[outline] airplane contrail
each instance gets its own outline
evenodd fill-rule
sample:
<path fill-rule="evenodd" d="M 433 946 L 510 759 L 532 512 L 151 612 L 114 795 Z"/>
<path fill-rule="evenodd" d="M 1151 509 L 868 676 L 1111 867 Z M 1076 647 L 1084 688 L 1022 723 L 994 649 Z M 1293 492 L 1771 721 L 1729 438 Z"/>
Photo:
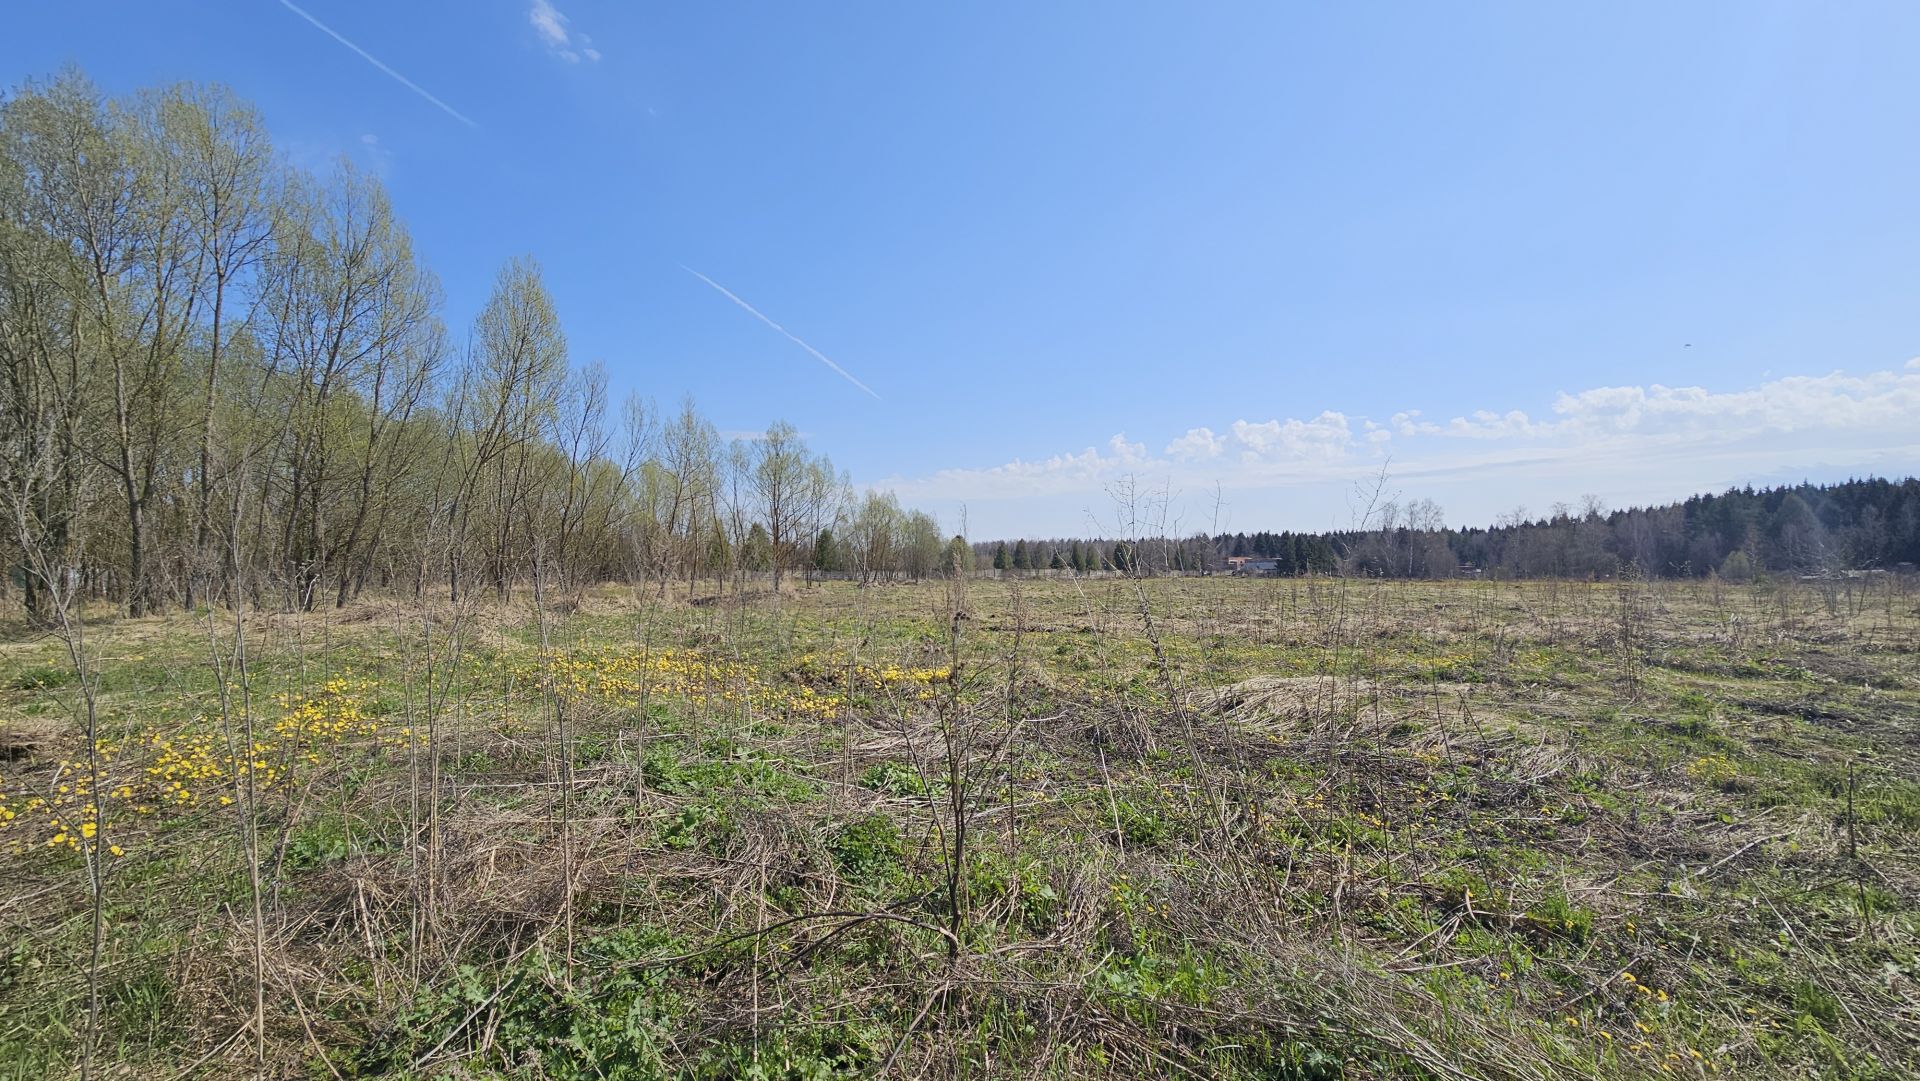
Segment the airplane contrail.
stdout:
<path fill-rule="evenodd" d="M 824 354 L 761 312 L 737 295 L 707 276 L 682 264 L 682 269 L 704 282 L 806 351 L 842 377 L 877 400 L 884 400 L 876 392 Z"/>
<path fill-rule="evenodd" d="M 470 127 L 478 129 L 480 125 L 390 67 L 289 0 L 278 0 L 282 5 L 357 54 L 375 67 L 411 90 L 446 113 Z"/>

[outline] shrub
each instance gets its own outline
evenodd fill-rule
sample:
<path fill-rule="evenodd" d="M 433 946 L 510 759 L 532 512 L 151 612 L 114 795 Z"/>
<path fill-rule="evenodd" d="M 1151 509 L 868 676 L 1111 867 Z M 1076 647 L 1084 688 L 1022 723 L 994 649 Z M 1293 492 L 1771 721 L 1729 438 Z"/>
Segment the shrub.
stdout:
<path fill-rule="evenodd" d="M 1720 578 L 1734 582 L 1747 582 L 1753 578 L 1753 566 L 1751 558 L 1743 551 L 1736 551 L 1729 554 L 1722 563 L 1718 573 Z"/>

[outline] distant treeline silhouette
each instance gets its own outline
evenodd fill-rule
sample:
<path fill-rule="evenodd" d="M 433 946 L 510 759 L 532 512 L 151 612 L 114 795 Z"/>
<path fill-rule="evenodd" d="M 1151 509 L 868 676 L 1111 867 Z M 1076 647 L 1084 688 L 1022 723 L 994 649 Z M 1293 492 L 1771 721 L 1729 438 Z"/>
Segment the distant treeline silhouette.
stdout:
<path fill-rule="evenodd" d="M 1368 528 L 1324 532 L 1260 531 L 1124 540 L 1105 538 L 1004 540 L 974 544 L 977 565 L 1009 571 L 1176 573 L 1337 574 L 1368 577 L 1443 578 L 1470 575 L 1509 577 L 1612 577 L 1628 571 L 1649 576 L 1747 578 L 1760 573 L 1822 574 L 1856 570 L 1910 570 L 1920 562 L 1920 478 L 1875 478 L 1756 489 L 1749 486 L 1652 507 L 1609 510 L 1589 496 L 1578 507 L 1560 504 L 1538 518 L 1519 508 L 1486 527 L 1446 527 L 1440 507 L 1428 500 L 1382 503 L 1366 515 Z"/>

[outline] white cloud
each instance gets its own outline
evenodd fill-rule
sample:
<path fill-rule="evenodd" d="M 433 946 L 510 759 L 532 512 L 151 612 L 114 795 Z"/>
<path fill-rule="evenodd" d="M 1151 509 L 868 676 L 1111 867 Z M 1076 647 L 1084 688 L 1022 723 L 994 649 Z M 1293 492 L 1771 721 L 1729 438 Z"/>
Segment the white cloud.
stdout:
<path fill-rule="evenodd" d="M 1476 521 L 1520 501 L 1542 504 L 1593 490 L 1619 506 L 1787 474 L 1900 473 L 1920 468 L 1920 358 L 1893 369 L 1854 375 L 1788 376 L 1729 391 L 1661 385 L 1595 387 L 1558 395 L 1539 418 L 1521 409 L 1487 408 L 1436 423 L 1412 408 L 1378 421 L 1329 409 L 1307 419 L 1235 420 L 1223 427 L 1191 426 L 1153 453 L 1117 434 L 1103 446 L 984 468 L 959 468 L 880 482 L 908 499 L 936 505 L 966 503 L 983 528 L 1006 516 L 1003 532 L 1074 528 L 1059 517 L 1074 505 L 1098 507 L 1111 483 L 1130 474 L 1198 500 L 1217 486 L 1239 498 L 1246 528 L 1323 527 L 1343 522 L 1340 500 L 1355 481 L 1375 474 L 1391 448 L 1393 479 L 1408 495 L 1443 494 L 1456 521 Z M 1326 514 L 1325 521 L 1301 520 L 1301 513 Z"/>
<path fill-rule="evenodd" d="M 1130 472 L 1137 472 L 1157 464 L 1143 443 L 1129 442 L 1123 434 L 1115 434 L 1106 442 L 1105 451 L 1091 445 L 1076 453 L 1063 453 L 1039 461 L 1014 460 L 999 466 L 981 469 L 948 469 L 919 480 L 904 480 L 883 484 L 905 496 L 916 492 L 940 499 L 952 495 L 965 499 L 970 492 L 991 498 L 998 495 L 1013 496 L 1050 495 L 1101 488 L 1106 482 Z"/>
<path fill-rule="evenodd" d="M 1207 427 L 1196 427 L 1169 443 L 1163 453 L 1182 461 L 1203 460 L 1218 457 L 1226 444 Z"/>
<path fill-rule="evenodd" d="M 1235 420 L 1224 435 L 1214 433 L 1210 427 L 1196 427 L 1169 443 L 1163 453 L 1179 462 L 1201 462 L 1232 454 L 1243 464 L 1296 460 L 1335 460 L 1345 455 L 1355 438 L 1347 417 L 1339 412 L 1327 411 L 1310 420 L 1289 419 L 1258 422 Z M 1370 442 L 1377 426 L 1366 422 Z"/>
<path fill-rule="evenodd" d="M 1234 421 L 1224 434 L 1196 426 L 1167 444 L 1159 456 L 1149 454 L 1145 443 L 1129 441 L 1123 434 L 1112 435 L 1103 448 L 1092 447 L 1031 461 L 1019 459 L 989 468 L 943 470 L 923 479 L 892 479 L 884 483 L 904 496 L 963 499 L 1057 495 L 1102 489 L 1105 484 L 1128 474 L 1163 476 L 1177 483 L 1211 484 L 1211 479 L 1294 476 L 1348 461 L 1357 443 L 1347 416 L 1329 410 L 1310 420 Z"/>
<path fill-rule="evenodd" d="M 1237 419 L 1230 428 L 1233 441 L 1241 450 L 1240 460 L 1245 464 L 1286 460 L 1336 461 L 1345 456 L 1352 444 L 1354 437 L 1346 415 L 1333 411 L 1325 411 L 1308 422 L 1291 418 L 1285 421 L 1271 420 L 1257 423 Z"/>
<path fill-rule="evenodd" d="M 529 20 L 543 39 L 551 46 L 565 46 L 568 42 L 568 33 L 565 25 L 568 19 L 546 0 L 534 0 L 529 12 Z"/>
<path fill-rule="evenodd" d="M 1496 439 L 1551 434 L 1551 427 L 1537 424 L 1524 412 L 1514 409 L 1501 414 L 1490 410 L 1477 410 L 1470 416 L 1455 417 L 1444 425 L 1418 420 L 1420 409 L 1395 414 L 1392 420 L 1394 430 L 1404 437 L 1430 435 L 1485 439 Z"/>
<path fill-rule="evenodd" d="M 1144 443 L 1131 443 L 1126 440 L 1124 434 L 1116 434 L 1108 440 L 1108 445 L 1116 460 L 1127 463 L 1140 463 L 1148 460 Z"/>
<path fill-rule="evenodd" d="M 590 36 L 570 30 L 568 17 L 547 0 L 532 0 L 528 13 L 528 20 L 551 54 L 568 63 L 597 62 L 603 56 L 592 44 Z"/>
<path fill-rule="evenodd" d="M 1492 440 L 1565 440 L 1589 442 L 1617 435 L 1729 438 L 1766 433 L 1792 433 L 1827 428 L 1875 428 L 1898 423 L 1920 414 L 1920 380 L 1893 370 L 1853 376 L 1840 371 L 1821 376 L 1792 376 L 1766 382 L 1745 390 L 1717 393 L 1702 387 L 1609 386 L 1558 395 L 1551 408 L 1557 419 L 1536 420 L 1524 411 L 1479 411 L 1439 424 L 1422 420 L 1419 409 L 1394 414 L 1390 423 L 1402 437 L 1432 436 Z M 1905 370 L 1920 370 L 1920 364 L 1908 361 Z"/>

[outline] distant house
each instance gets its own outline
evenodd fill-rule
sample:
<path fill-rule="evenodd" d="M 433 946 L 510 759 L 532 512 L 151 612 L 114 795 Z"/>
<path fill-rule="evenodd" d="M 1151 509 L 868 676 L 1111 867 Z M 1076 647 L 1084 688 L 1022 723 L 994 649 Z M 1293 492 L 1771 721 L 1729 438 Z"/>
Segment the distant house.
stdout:
<path fill-rule="evenodd" d="M 1280 573 L 1278 560 L 1272 559 L 1234 557 L 1229 560 L 1232 574 L 1243 576 L 1275 576 Z"/>

